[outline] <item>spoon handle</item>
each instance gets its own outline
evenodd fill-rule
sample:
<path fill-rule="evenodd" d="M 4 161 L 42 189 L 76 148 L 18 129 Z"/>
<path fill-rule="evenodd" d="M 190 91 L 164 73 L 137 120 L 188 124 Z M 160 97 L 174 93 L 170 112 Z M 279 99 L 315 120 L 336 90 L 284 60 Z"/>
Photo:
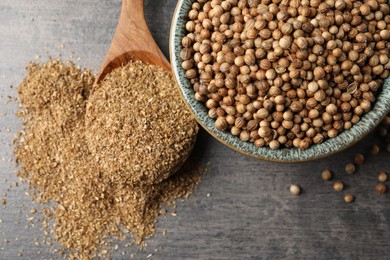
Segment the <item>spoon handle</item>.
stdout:
<path fill-rule="evenodd" d="M 159 48 L 152 36 L 145 20 L 144 11 L 144 0 L 123 0 L 121 12 L 118 25 L 112 42 L 109 50 L 98 74 L 97 81 L 98 82 L 108 73 L 114 69 L 123 65 L 130 61 L 140 60 L 148 64 L 152 64 L 160 66 L 169 71 L 171 71 L 169 62 Z"/>

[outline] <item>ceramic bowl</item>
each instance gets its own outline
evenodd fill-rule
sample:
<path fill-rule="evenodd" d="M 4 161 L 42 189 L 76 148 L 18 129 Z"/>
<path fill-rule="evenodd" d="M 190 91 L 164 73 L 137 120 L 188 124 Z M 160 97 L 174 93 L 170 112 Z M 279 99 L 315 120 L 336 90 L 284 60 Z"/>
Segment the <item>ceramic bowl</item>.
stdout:
<path fill-rule="evenodd" d="M 273 150 L 267 147 L 258 147 L 251 143 L 242 141 L 239 137 L 234 136 L 227 132 L 217 130 L 214 125 L 215 119 L 210 118 L 205 105 L 194 98 L 194 92 L 189 80 L 185 76 L 185 72 L 181 66 L 182 61 L 179 54 L 182 48 L 181 43 L 181 38 L 186 35 L 185 24 L 188 20 L 187 15 L 194 0 L 178 0 L 177 6 L 174 14 L 171 28 L 170 41 L 170 55 L 173 72 L 176 79 L 182 95 L 185 101 L 201 126 L 222 143 L 242 153 L 261 159 L 285 162 L 296 162 L 314 160 L 334 154 L 347 148 L 359 141 L 377 126 L 390 110 L 390 84 L 389 79 L 386 79 L 384 84 L 371 111 L 362 117 L 361 121 L 350 129 L 344 131 L 336 137 L 327 140 L 323 143 L 311 146 L 309 149 L 305 150 L 294 148 L 282 148 L 277 150 Z"/>

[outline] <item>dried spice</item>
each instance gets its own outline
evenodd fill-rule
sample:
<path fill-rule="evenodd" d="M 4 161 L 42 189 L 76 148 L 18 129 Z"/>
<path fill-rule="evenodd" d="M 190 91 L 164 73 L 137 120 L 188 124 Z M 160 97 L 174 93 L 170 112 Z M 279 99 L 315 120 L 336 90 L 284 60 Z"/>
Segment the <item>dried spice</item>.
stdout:
<path fill-rule="evenodd" d="M 324 181 L 330 181 L 333 177 L 333 175 L 331 171 L 327 169 L 325 169 L 322 173 L 322 175 L 321 176 Z"/>
<path fill-rule="evenodd" d="M 191 6 L 185 27 L 187 31 L 182 40 L 180 55 L 185 73 L 193 88 L 195 99 L 205 104 L 211 118 L 215 119 L 215 127 L 221 131 L 226 131 L 246 142 L 250 142 L 259 147 L 267 146 L 273 149 L 296 147 L 302 149 L 321 143 L 327 139 L 335 137 L 359 122 L 362 116 L 371 110 L 381 86 L 390 73 L 389 50 L 390 31 L 389 6 L 386 1 L 373 0 L 368 2 L 362 0 L 352 1 L 258 1 L 234 0 L 230 1 L 196 0 Z"/>
<path fill-rule="evenodd" d="M 300 187 L 298 185 L 294 184 L 293 183 L 290 187 L 290 190 L 291 194 L 295 195 L 297 195 L 295 196 L 300 195 L 301 191 Z"/>
<path fill-rule="evenodd" d="M 345 165 L 345 172 L 348 174 L 352 174 L 356 172 L 356 167 L 353 163 L 349 163 Z"/>
<path fill-rule="evenodd" d="M 345 195 L 344 199 L 345 203 L 349 203 L 353 202 L 355 198 L 354 197 L 352 194 L 348 194 L 346 195 Z"/>
<path fill-rule="evenodd" d="M 354 162 L 358 165 L 363 165 L 365 161 L 364 155 L 360 153 L 359 153 L 357 154 L 356 154 L 354 158 Z"/>
<path fill-rule="evenodd" d="M 101 166 L 103 171 L 109 172 L 114 178 L 127 179 L 126 184 L 130 185 L 139 183 L 146 184 L 158 183 L 167 178 L 171 174 L 177 171 L 183 163 L 187 159 L 195 141 L 198 127 L 174 86 L 174 80 L 170 74 L 158 66 L 146 65 L 140 62 L 130 62 L 125 67 L 112 71 L 94 90 L 88 101 L 86 116 L 86 132 L 88 147 L 93 154 L 97 164 Z"/>
<path fill-rule="evenodd" d="M 375 144 L 371 147 L 371 149 L 370 150 L 373 155 L 375 155 L 379 154 L 380 150 L 380 149 L 379 145 Z"/>
<path fill-rule="evenodd" d="M 131 89 L 132 94 L 120 95 L 116 98 L 112 95 L 120 92 L 120 86 L 113 86 L 114 78 L 111 74 L 106 83 L 96 88 L 91 96 L 94 77 L 88 70 L 82 71 L 71 63 L 64 64 L 57 60 L 53 60 L 41 65 L 32 63 L 28 68 L 28 75 L 18 89 L 22 111 L 18 114 L 22 117 L 23 127 L 15 143 L 15 155 L 20 167 L 19 175 L 35 192 L 35 197 L 48 208 L 44 212 L 54 220 L 53 234 L 63 247 L 71 251 L 71 257 L 85 259 L 98 255 L 99 251 L 103 254 L 107 253 L 106 239 L 113 236 L 120 238 L 125 236 L 124 232 L 130 231 L 138 244 L 143 238 L 153 235 L 161 205 L 170 203 L 178 197 L 187 197 L 197 185 L 204 170 L 189 160 L 183 166 L 176 174 L 172 175 L 175 168 L 181 166 L 184 160 L 176 165 L 170 161 L 162 173 L 155 171 L 152 178 L 127 175 L 118 173 L 118 167 L 104 167 L 101 160 L 99 146 L 90 145 L 95 132 L 96 137 L 102 133 L 90 119 L 94 118 L 103 127 L 113 127 L 105 130 L 108 136 L 114 132 L 114 128 L 123 122 L 123 129 L 136 136 L 140 136 L 140 132 L 146 136 L 141 145 L 150 140 L 158 144 L 155 149 L 151 143 L 149 148 L 139 147 L 137 160 L 144 154 L 145 164 L 149 166 L 153 162 L 162 163 L 161 158 L 151 157 L 153 151 L 167 144 L 166 150 L 184 153 L 186 158 L 191 147 L 184 145 L 189 139 L 192 147 L 198 128 L 183 103 L 171 104 L 178 96 L 170 78 L 159 69 L 139 63 L 134 63 L 117 71 L 112 75 L 126 78 L 131 82 L 135 82 L 131 74 L 141 82 L 140 75 L 156 76 L 143 86 L 136 84 L 137 88 L 124 84 L 123 88 Z M 113 147 L 103 136 L 101 141 L 106 143 L 111 153 L 106 155 L 108 164 L 115 164 L 110 156 L 114 154 L 121 160 L 127 161 L 126 167 L 130 167 L 133 157 L 123 158 L 129 154 L 118 150 L 136 146 L 130 142 L 128 146 L 123 143 Z M 101 109 L 102 104 L 92 103 L 97 100 L 104 101 L 102 90 L 108 86 L 107 82 L 112 83 L 113 91 L 106 90 L 107 105 L 119 110 L 110 111 L 111 118 L 104 114 L 93 114 L 91 109 Z M 162 143 L 153 138 L 172 137 L 162 129 L 154 126 L 145 127 L 145 118 L 154 124 L 171 124 L 164 129 L 169 129 L 173 126 L 178 139 Z M 131 116 L 138 115 L 132 122 L 114 113 Z M 161 155 L 173 161 L 176 157 L 161 153 Z M 124 132 L 118 131 L 118 135 L 124 138 Z M 108 121 L 106 125 L 100 121 L 104 118 Z M 159 179 L 163 181 L 149 185 Z M 188 123 L 179 127 L 178 123 Z M 142 166 L 134 164 L 134 168 Z M 147 94 L 152 100 L 146 99 Z M 141 111 L 136 111 L 137 106 Z"/>
<path fill-rule="evenodd" d="M 379 183 L 375 186 L 375 190 L 376 192 L 381 194 L 386 193 L 388 189 L 386 185 L 387 184 L 385 184 L 381 182 Z"/>
<path fill-rule="evenodd" d="M 378 181 L 382 182 L 386 182 L 388 180 L 388 176 L 387 173 L 383 172 L 379 172 L 378 175 Z"/>
<path fill-rule="evenodd" d="M 338 192 L 342 191 L 344 188 L 344 184 L 340 181 L 335 181 L 333 184 L 333 189 Z"/>

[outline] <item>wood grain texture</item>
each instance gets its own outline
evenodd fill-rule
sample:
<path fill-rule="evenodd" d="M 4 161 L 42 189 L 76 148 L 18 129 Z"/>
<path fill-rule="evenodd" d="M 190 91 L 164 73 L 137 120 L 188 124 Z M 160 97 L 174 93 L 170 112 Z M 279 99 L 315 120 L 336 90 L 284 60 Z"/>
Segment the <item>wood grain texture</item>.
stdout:
<path fill-rule="evenodd" d="M 366 153 L 373 143 L 378 142 L 377 138 L 371 135 L 358 144 L 342 153 L 319 161 L 295 164 L 283 164 L 261 161 L 238 153 L 224 146 L 202 131 L 195 151 L 202 159 L 203 164 L 210 161 L 210 168 L 196 192 L 189 200 L 177 203 L 177 216 L 159 219 L 157 236 L 147 241 L 148 249 L 136 255 L 135 259 L 146 259 L 146 255 L 153 254 L 153 259 L 169 260 L 174 259 L 376 259 L 390 259 L 390 194 L 379 196 L 374 191 L 377 171 L 390 171 L 390 153 L 382 153 L 378 156 L 367 155 L 367 164 L 362 166 L 355 175 L 347 175 L 343 172 L 344 164 L 352 159 L 356 152 Z M 35 238 L 40 242 L 43 235 L 38 224 L 33 227 L 26 221 L 33 203 L 25 193 L 25 185 L 6 191 L 17 180 L 14 176 L 15 165 L 7 160 L 12 157 L 12 139 L 20 124 L 14 114 L 17 109 L 15 101 L 8 103 L 9 97 L 17 96 L 15 88 L 25 76 L 24 67 L 36 54 L 57 56 L 61 53 L 64 60 L 81 56 L 80 65 L 98 69 L 110 44 L 116 28 L 121 7 L 121 0 L 42 0 L 36 1 L 14 0 L 0 0 L 0 7 L 0 182 L 0 197 L 7 191 L 7 207 L 0 206 L 0 259 L 58 259 L 58 255 L 51 252 L 49 246 L 35 246 Z M 145 0 L 145 16 L 151 31 L 163 53 L 167 56 L 170 22 L 177 0 Z M 332 191 L 331 184 L 322 182 L 320 174 L 325 167 L 335 171 L 335 176 L 347 185 L 345 192 L 339 193 Z M 293 182 L 303 187 L 303 194 L 298 197 L 291 196 L 287 187 Z M 356 201 L 348 206 L 343 201 L 343 196 L 348 191 L 356 196 Z M 123 256 L 120 249 L 113 255 L 113 259 L 129 259 L 129 248 Z M 164 228 L 168 231 L 166 236 L 162 235 Z M 23 249 L 23 256 L 19 257 L 19 251 Z M 63 43 L 66 49 L 58 48 Z M 10 241 L 6 245 L 4 239 Z"/>
<path fill-rule="evenodd" d="M 96 80 L 98 82 L 104 78 L 104 76 L 114 69 L 126 64 L 130 61 L 140 60 L 147 64 L 151 64 L 160 66 L 169 71 L 171 70 L 170 64 L 155 42 L 146 23 L 144 13 L 144 0 L 123 0 L 121 12 L 117 28 L 113 40 L 104 60 Z"/>

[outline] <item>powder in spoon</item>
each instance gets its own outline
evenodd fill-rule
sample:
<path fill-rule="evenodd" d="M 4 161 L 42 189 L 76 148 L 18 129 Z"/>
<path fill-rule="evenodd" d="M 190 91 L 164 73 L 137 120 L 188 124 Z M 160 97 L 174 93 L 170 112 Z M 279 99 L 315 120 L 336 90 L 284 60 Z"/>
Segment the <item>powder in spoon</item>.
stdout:
<path fill-rule="evenodd" d="M 130 231 L 138 244 L 143 238 L 153 235 L 158 214 L 162 205 L 171 202 L 179 197 L 188 196 L 197 185 L 204 170 L 189 160 L 184 165 L 179 172 L 166 179 L 170 174 L 169 169 L 174 170 L 183 163 L 175 163 L 176 155 L 167 155 L 168 151 L 183 152 L 186 158 L 190 152 L 185 140 L 190 139 L 189 146 L 194 141 L 198 128 L 183 103 L 171 104 L 166 95 L 170 94 L 172 100 L 178 100 L 178 90 L 174 87 L 172 79 L 159 69 L 139 63 L 133 63 L 116 71 L 90 95 L 95 77 L 87 70 L 82 71 L 71 63 L 64 64 L 57 60 L 52 60 L 42 65 L 32 64 L 28 67 L 28 75 L 19 87 L 18 92 L 22 110 L 19 114 L 22 118 L 23 128 L 16 139 L 15 156 L 21 167 L 18 174 L 35 192 L 35 197 L 48 208 L 47 212 L 54 212 L 51 217 L 54 222 L 53 233 L 57 241 L 76 258 L 90 258 L 107 249 L 106 239 L 113 236 L 121 238 L 125 236 L 126 230 Z M 135 157 L 135 164 L 142 166 L 142 158 L 153 176 L 139 175 L 137 171 L 132 170 L 126 175 L 124 170 L 119 171 L 116 162 L 130 168 Z M 117 131 L 123 143 L 116 145 L 109 143 L 108 136 L 115 138 L 113 129 L 106 129 L 107 137 L 97 126 L 97 121 L 103 127 L 116 127 L 123 122 L 123 131 Z M 141 75 L 153 77 L 150 82 L 133 88 L 128 82 L 141 82 L 133 78 Z M 152 169 L 149 165 L 157 159 L 159 163 L 164 163 L 163 156 L 167 156 L 167 166 L 163 167 L 164 173 L 160 174 L 157 167 Z M 153 136 L 166 141 L 157 141 L 158 145 L 151 145 L 151 150 L 137 147 L 141 144 L 145 145 Z M 140 144 L 125 134 L 124 129 L 129 129 L 129 133 L 138 136 L 145 135 Z M 93 140 L 107 144 L 109 152 L 102 158 L 103 146 L 90 144 Z M 167 124 L 178 126 L 175 137 L 168 133 L 163 133 L 164 129 L 172 129 Z M 146 129 L 140 126 L 144 121 L 150 118 L 154 125 Z M 104 93 L 107 93 L 106 106 L 116 110 L 103 111 Z M 150 94 L 158 110 L 153 110 L 146 96 Z M 132 116 L 137 115 L 140 119 L 132 121 L 115 113 Z M 114 76 L 127 80 L 114 87 Z M 139 153 L 134 157 L 125 150 L 132 147 Z M 114 94 L 120 93 L 121 85 L 125 94 L 119 95 L 115 98 Z M 100 115 L 92 113 L 92 108 L 99 110 Z M 110 156 L 117 156 L 122 159 L 117 162 Z M 147 185 L 158 180 L 162 180 L 159 184 Z M 142 112 L 134 109 L 150 107 Z M 108 81 L 114 88 L 112 92 L 108 87 Z M 165 152 L 161 152 L 163 145 L 167 145 Z M 155 151 L 160 151 L 160 157 L 156 157 Z M 158 120 L 153 112 L 164 119 Z M 188 123 L 179 127 L 177 122 Z M 125 92 L 128 88 L 132 90 L 132 94 Z M 168 138 L 176 138 L 171 144 Z M 113 124 L 102 122 L 103 118 Z M 104 163 L 109 163 L 113 168 L 107 167 Z M 101 135 L 101 140 L 93 137 Z M 99 105 L 93 102 L 99 100 Z"/>
<path fill-rule="evenodd" d="M 149 184 L 158 183 L 176 171 L 188 157 L 196 138 L 197 125 L 180 97 L 171 74 L 157 66 L 144 64 L 139 61 L 129 63 L 122 68 L 117 69 L 107 75 L 101 84 L 95 88 L 88 101 L 86 117 L 86 133 L 88 146 L 96 161 L 101 166 L 103 170 L 112 174 L 114 178 L 127 179 L 126 184 L 132 184 L 136 183 Z"/>

